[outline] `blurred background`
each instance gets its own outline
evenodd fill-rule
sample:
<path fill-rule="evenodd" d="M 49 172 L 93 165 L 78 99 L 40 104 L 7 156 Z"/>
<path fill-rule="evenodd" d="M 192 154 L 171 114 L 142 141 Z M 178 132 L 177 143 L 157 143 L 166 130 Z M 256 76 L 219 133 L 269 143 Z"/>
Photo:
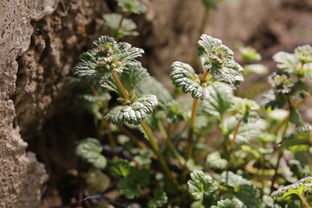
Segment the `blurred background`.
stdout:
<path fill-rule="evenodd" d="M 2 128 L 7 128 L 4 135 L 11 138 L 13 134 L 28 143 L 26 152 L 34 152 L 38 161 L 44 164 L 44 168 L 37 163 L 32 153 L 25 156 L 25 144 L 11 144 L 16 146 L 13 150 L 30 161 L 12 172 L 19 170 L 20 174 L 31 175 L 28 179 L 17 183 L 21 204 L 35 204 L 43 193 L 44 207 L 58 207 L 70 202 L 79 193 L 75 176 L 77 167 L 77 158 L 74 149 L 80 139 L 92 135 L 94 131 L 91 117 L 81 108 L 75 97 L 77 90 L 68 82 L 73 68 L 78 61 L 80 54 L 88 49 L 92 41 L 101 35 L 109 35 L 109 31 L 104 26 L 103 14 L 119 11 L 115 0 L 64 0 L 26 1 L 17 8 L 18 1 L 14 2 L 1 3 L 0 25 L 3 25 L 0 45 L 2 73 L 17 78 L 4 82 L 0 82 L 3 86 L 14 86 L 11 90 L 6 87 L 1 88 L 4 95 L 3 100 L 11 100 L 12 104 L 4 102 L 3 118 L 11 118 L 3 122 Z M 239 45 L 254 47 L 262 56 L 262 63 L 274 71 L 275 67 L 271 56 L 280 51 L 292 52 L 297 45 L 312 44 L 312 0 L 238 0 L 222 1 L 208 9 L 204 5 L 202 0 L 142 0 L 148 7 L 146 14 L 130 16 L 137 25 L 138 36 L 123 39 L 133 45 L 144 49 L 145 55 L 141 60 L 149 72 L 169 88 L 173 89 L 168 76 L 171 63 L 177 60 L 196 64 L 196 48 L 198 39 L 203 32 L 222 40 L 228 46 L 236 52 Z M 266 81 L 267 76 L 250 75 L 238 90 L 242 96 L 254 98 L 270 87 Z M 306 120 L 312 121 L 312 101 L 304 106 Z M 14 196 L 13 192 L 7 196 Z M 0 174 L 2 178 L 7 177 Z"/>

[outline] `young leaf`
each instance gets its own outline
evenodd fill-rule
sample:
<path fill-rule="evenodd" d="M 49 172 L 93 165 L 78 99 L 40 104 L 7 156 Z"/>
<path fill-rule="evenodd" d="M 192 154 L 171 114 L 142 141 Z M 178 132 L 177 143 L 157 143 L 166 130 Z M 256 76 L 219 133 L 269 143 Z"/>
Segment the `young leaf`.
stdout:
<path fill-rule="evenodd" d="M 304 64 L 305 63 L 307 63 L 312 62 L 312 47 L 309 45 L 304 45 L 297 47 L 294 52 L 295 56 L 299 59 L 300 62 Z"/>
<path fill-rule="evenodd" d="M 244 66 L 244 74 L 246 75 L 254 73 L 255 74 L 263 75 L 267 74 L 269 70 L 268 69 L 267 67 L 261 64 L 251 64 Z"/>
<path fill-rule="evenodd" d="M 105 82 L 110 76 L 110 72 L 113 71 L 120 72 L 128 69 L 132 66 L 136 66 L 141 64 L 134 59 L 142 55 L 144 51 L 141 49 L 133 47 L 129 44 L 124 42 L 116 42 L 113 38 L 106 36 L 102 36 L 93 42 L 92 49 L 86 52 L 81 55 L 81 62 L 77 64 L 74 70 L 74 74 L 79 77 L 82 77 L 86 79 L 93 80 L 99 83 Z"/>
<path fill-rule="evenodd" d="M 188 189 L 191 195 L 197 200 L 201 200 L 204 196 L 204 194 L 209 194 L 214 192 L 218 189 L 218 185 L 216 181 L 210 176 L 199 170 L 196 170 L 191 173 L 191 179 L 187 182 L 188 186 Z"/>
<path fill-rule="evenodd" d="M 220 153 L 216 151 L 216 152 L 211 153 L 207 156 L 206 163 L 208 167 L 214 170 L 222 170 L 226 169 L 227 165 L 228 165 L 228 161 L 224 159 L 222 159 Z"/>
<path fill-rule="evenodd" d="M 111 175 L 116 178 L 118 178 L 127 177 L 130 173 L 131 166 L 129 164 L 126 160 L 116 160 L 112 165 L 109 170 Z"/>
<path fill-rule="evenodd" d="M 221 200 L 217 202 L 217 206 L 214 207 L 216 208 L 241 208 L 241 206 L 236 200 L 232 199 L 223 199 L 225 200 Z"/>
<path fill-rule="evenodd" d="M 137 36 L 138 34 L 137 30 L 136 32 L 137 27 L 135 23 L 130 19 L 126 18 L 124 18 L 119 14 L 111 13 L 113 14 L 107 14 L 103 15 L 103 19 L 105 20 L 105 26 L 111 30 L 113 34 L 113 36 L 117 38 L 118 39 L 120 39 L 126 36 Z"/>
<path fill-rule="evenodd" d="M 103 149 L 101 143 L 96 139 L 92 138 L 88 138 L 84 140 L 77 146 L 76 150 L 76 154 L 82 158 L 83 159 L 90 163 L 95 167 L 100 169 L 104 169 L 105 168 L 107 163 L 106 159 L 101 153 Z"/>
<path fill-rule="evenodd" d="M 278 52 L 273 56 L 273 60 L 277 63 L 277 67 L 289 73 L 292 73 L 296 71 L 297 69 L 297 65 L 298 61 L 296 57 L 292 54 L 284 52 Z"/>
<path fill-rule="evenodd" d="M 233 93 L 231 88 L 221 83 L 216 82 L 212 85 L 208 86 L 206 92 L 205 90 L 205 95 L 203 103 L 203 110 L 209 114 L 216 117 L 221 118 L 225 112 L 231 108 L 233 96 Z"/>
<path fill-rule="evenodd" d="M 229 84 L 230 86 L 234 86 L 239 82 L 244 80 L 242 75 L 243 69 L 239 64 L 234 61 L 233 56 L 233 52 L 229 48 L 222 44 L 222 41 L 204 34 L 198 42 L 200 46 L 199 49 L 199 53 L 201 60 L 201 62 L 205 70 L 217 81 L 223 82 Z"/>
<path fill-rule="evenodd" d="M 182 62 L 176 61 L 171 66 L 171 71 L 170 76 L 173 83 L 176 87 L 181 87 L 183 92 L 186 93 L 191 93 L 192 97 L 195 98 L 201 98 L 203 94 L 203 89 L 200 85 L 200 80 L 198 76 L 190 65 L 187 64 Z"/>
<path fill-rule="evenodd" d="M 105 117 L 106 121 L 110 122 L 117 125 L 120 124 L 135 124 L 135 125 L 139 124 L 144 120 L 147 115 L 152 113 L 154 108 L 158 103 L 156 96 L 152 95 L 145 95 L 136 99 L 132 104 L 128 105 L 124 105 L 118 106 L 111 110 Z"/>
<path fill-rule="evenodd" d="M 140 14 L 146 12 L 147 8 L 144 4 L 137 0 L 117 0 L 118 2 L 118 6 L 124 11 L 122 12 L 129 13 Z"/>
<path fill-rule="evenodd" d="M 164 192 L 164 190 L 159 186 L 158 186 L 154 189 L 153 193 L 153 197 L 148 203 L 148 208 L 156 208 L 165 207 L 163 206 L 167 203 L 168 199 L 166 192 Z"/>
<path fill-rule="evenodd" d="M 272 193 L 271 196 L 275 199 L 281 200 L 288 196 L 292 194 L 297 194 L 300 198 L 306 190 L 312 190 L 312 177 L 307 177 L 300 180 L 295 183 L 284 187 Z"/>
<path fill-rule="evenodd" d="M 261 55 L 258 53 L 257 52 L 254 48 L 249 47 L 245 47 L 241 46 L 242 47 L 238 47 L 238 50 L 244 61 L 260 61 L 261 59 Z"/>

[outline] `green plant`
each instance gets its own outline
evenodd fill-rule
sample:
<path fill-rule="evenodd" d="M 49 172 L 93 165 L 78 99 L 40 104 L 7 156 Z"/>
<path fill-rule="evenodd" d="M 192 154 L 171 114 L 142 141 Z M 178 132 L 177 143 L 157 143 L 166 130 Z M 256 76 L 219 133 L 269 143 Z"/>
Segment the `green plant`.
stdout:
<path fill-rule="evenodd" d="M 170 78 L 180 93 L 174 97 L 155 79 L 149 76 L 147 71 L 136 58 L 143 54 L 143 50 L 124 42 L 117 42 L 112 37 L 103 36 L 94 42 L 92 48 L 81 55 L 81 61 L 76 67 L 74 73 L 83 82 L 93 83 L 89 88 L 96 88 L 96 92 L 105 92 L 102 96 L 94 95 L 88 98 L 93 105 L 92 112 L 97 121 L 98 138 L 84 140 L 77 146 L 77 154 L 106 176 L 100 177 L 107 182 L 107 174 L 110 179 L 110 186 L 118 190 L 120 195 L 130 200 L 139 197 L 143 207 L 212 207 L 217 208 L 244 207 L 249 208 L 302 207 L 299 200 L 290 194 L 296 193 L 305 208 L 312 202 L 311 195 L 303 196 L 303 192 L 311 191 L 311 182 L 310 177 L 301 180 L 294 185 L 288 186 L 270 195 L 275 189 L 311 175 L 311 133 L 312 127 L 301 118 L 299 108 L 311 94 L 311 86 L 308 82 L 312 75 L 312 46 L 299 46 L 293 54 L 281 52 L 273 56 L 279 70 L 268 79 L 273 88 L 263 95 L 260 105 L 255 101 L 237 96 L 236 90 L 243 79 L 243 68 L 234 59 L 234 53 L 219 40 L 203 34 L 199 42 L 198 52 L 203 71 L 199 74 L 188 64 L 177 61 L 172 64 Z M 103 144 L 110 144 L 112 149 L 118 146 L 123 150 L 110 155 L 103 150 Z M 88 187 L 94 187 L 90 178 Z M 192 96 L 180 95 L 184 93 Z"/>

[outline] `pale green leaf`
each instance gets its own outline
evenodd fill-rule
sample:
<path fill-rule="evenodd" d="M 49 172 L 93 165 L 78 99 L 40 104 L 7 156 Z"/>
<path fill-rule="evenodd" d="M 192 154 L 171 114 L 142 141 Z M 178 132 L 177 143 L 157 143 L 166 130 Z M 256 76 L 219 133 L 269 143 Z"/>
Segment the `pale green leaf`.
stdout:
<path fill-rule="evenodd" d="M 301 63 L 307 63 L 312 62 L 312 47 L 309 45 L 304 45 L 297 47 L 294 52 L 294 55 L 298 58 Z"/>
<path fill-rule="evenodd" d="M 157 186 L 154 190 L 153 193 L 153 197 L 148 203 L 148 208 L 159 208 L 164 207 L 164 206 L 168 201 L 168 197 L 166 193 L 161 187 Z"/>
<path fill-rule="evenodd" d="M 255 74 L 264 75 L 268 73 L 269 69 L 265 66 L 261 64 L 250 64 L 245 66 L 244 67 L 244 74 L 253 74 L 251 73 Z"/>
<path fill-rule="evenodd" d="M 240 46 L 242 47 L 238 47 L 238 50 L 244 61 L 260 61 L 261 59 L 261 55 L 258 53 L 257 52 L 254 48 L 250 47 L 246 47 Z"/>
<path fill-rule="evenodd" d="M 222 170 L 226 169 L 227 165 L 228 165 L 228 161 L 224 159 L 223 160 L 219 152 L 216 151 L 216 152 L 211 153 L 207 156 L 206 163 L 208 167 L 214 170 Z"/>
<path fill-rule="evenodd" d="M 199 170 L 196 170 L 191 173 L 191 179 L 187 182 L 188 186 L 188 189 L 191 195 L 197 200 L 199 200 L 203 198 L 204 196 L 204 194 L 209 194 L 214 192 L 218 189 L 218 185 L 216 181 L 210 176 Z"/>
<path fill-rule="evenodd" d="M 124 11 L 122 12 L 131 13 L 140 14 L 146 12 L 147 8 L 145 5 L 138 0 L 117 0 L 118 2 L 118 6 Z"/>
<path fill-rule="evenodd" d="M 223 199 L 225 200 L 221 200 L 217 202 L 217 204 L 216 208 L 241 208 L 240 204 L 235 200 L 233 199 Z"/>
<path fill-rule="evenodd" d="M 290 73 L 295 72 L 297 69 L 298 59 L 292 54 L 284 52 L 278 52 L 273 56 L 273 60 L 277 63 L 277 67 Z"/>
<path fill-rule="evenodd" d="M 124 18 L 119 14 L 111 13 L 113 14 L 107 14 L 103 15 L 103 19 L 105 20 L 105 26 L 109 28 L 112 32 L 114 37 L 118 39 L 120 39 L 126 36 L 137 36 L 138 34 L 137 30 L 136 32 L 137 27 L 135 23 L 130 19 L 126 18 Z"/>
<path fill-rule="evenodd" d="M 104 169 L 106 167 L 107 163 L 106 159 L 101 153 L 103 149 L 101 143 L 96 139 L 92 138 L 88 138 L 79 143 L 78 147 L 77 145 L 76 151 L 77 155 L 81 157 L 83 159 L 90 163 L 95 167 L 100 169 Z"/>

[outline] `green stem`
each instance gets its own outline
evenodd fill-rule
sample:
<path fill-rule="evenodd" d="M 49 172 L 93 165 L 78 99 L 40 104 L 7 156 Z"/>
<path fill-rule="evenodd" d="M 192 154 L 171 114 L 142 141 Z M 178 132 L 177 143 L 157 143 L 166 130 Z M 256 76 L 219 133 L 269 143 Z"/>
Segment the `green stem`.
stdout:
<path fill-rule="evenodd" d="M 307 200 L 304 195 L 298 195 L 302 203 L 304 208 L 310 208 L 310 206 Z"/>
<path fill-rule="evenodd" d="M 127 91 L 121 82 L 116 72 L 114 71 L 112 71 L 112 75 L 115 82 L 117 86 L 120 93 L 122 94 L 123 98 L 127 100 L 128 102 L 130 99 L 129 95 Z"/>
<path fill-rule="evenodd" d="M 236 126 L 234 131 L 233 138 L 231 141 L 230 148 L 231 146 L 231 150 L 233 150 L 235 146 L 236 142 L 236 138 L 238 134 L 238 132 L 241 122 L 241 120 L 239 120 Z"/>
<path fill-rule="evenodd" d="M 197 113 L 200 100 L 198 98 L 194 98 L 193 100 L 191 116 L 190 120 L 190 124 L 188 132 L 188 143 L 186 155 L 186 160 L 192 158 L 192 154 L 194 139 L 193 140 L 194 131 L 196 116 Z"/>

